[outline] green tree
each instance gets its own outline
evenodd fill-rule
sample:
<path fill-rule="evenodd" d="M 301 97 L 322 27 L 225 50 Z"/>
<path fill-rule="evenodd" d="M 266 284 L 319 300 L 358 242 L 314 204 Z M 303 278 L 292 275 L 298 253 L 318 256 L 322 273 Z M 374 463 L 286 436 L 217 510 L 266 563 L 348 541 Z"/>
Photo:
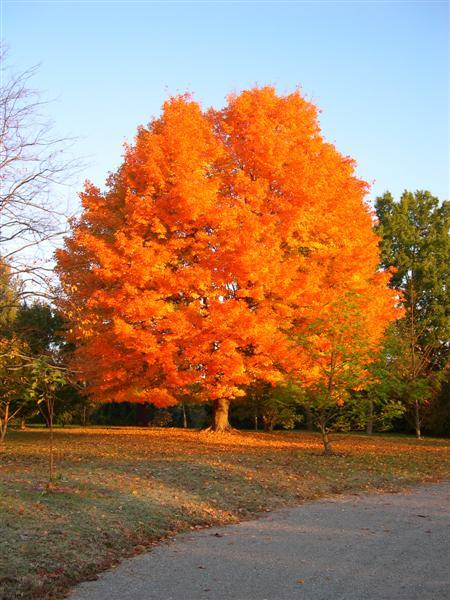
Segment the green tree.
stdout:
<path fill-rule="evenodd" d="M 395 324 L 399 345 L 396 363 L 404 385 L 403 400 L 412 414 L 417 438 L 421 438 L 422 407 L 428 403 L 436 391 L 448 365 L 450 329 L 449 301 L 450 287 L 450 240 L 449 236 L 450 216 L 450 205 L 448 201 L 442 203 L 428 191 L 404 192 L 397 203 L 389 192 L 376 199 L 376 211 L 378 219 L 377 231 L 381 239 L 382 267 L 396 269 L 389 285 L 398 290 L 406 315 Z"/>
<path fill-rule="evenodd" d="M 241 401 L 237 401 L 232 414 L 240 420 L 249 420 L 253 421 L 255 430 L 258 430 L 261 421 L 265 432 L 271 432 L 274 428 L 278 426 L 284 429 L 293 429 L 297 423 L 301 422 L 303 417 L 299 412 L 302 396 L 299 389 L 287 382 L 273 386 L 264 381 L 258 381 L 247 387 L 245 398 Z"/>
<path fill-rule="evenodd" d="M 425 416 L 424 429 L 433 436 L 449 436 L 450 432 L 450 404 L 449 400 L 450 396 L 450 372 L 447 370 L 447 377 L 443 382 L 438 394 L 433 399 L 430 409 Z"/>
<path fill-rule="evenodd" d="M 31 353 L 35 356 L 59 351 L 64 343 L 62 336 L 64 326 L 64 322 L 61 316 L 47 303 L 40 301 L 30 303 L 25 302 L 18 307 L 15 318 L 14 329 L 17 335 L 22 339 L 27 342 Z"/>
<path fill-rule="evenodd" d="M 305 336 L 297 341 L 307 349 L 308 360 L 303 367 L 303 378 L 298 380 L 298 385 L 306 390 L 300 402 L 310 411 L 314 423 L 321 433 L 325 454 L 333 454 L 328 432 L 342 427 L 343 419 L 347 420 L 348 414 L 356 400 L 354 392 L 364 389 L 371 383 L 370 366 L 378 357 L 386 326 L 386 318 L 392 319 L 397 310 L 381 296 L 370 297 L 371 288 L 357 292 L 350 290 L 335 301 L 325 306 L 321 316 L 313 322 Z"/>
<path fill-rule="evenodd" d="M 34 358 L 47 357 L 60 366 L 65 366 L 72 349 L 72 345 L 67 343 L 63 337 L 66 325 L 60 314 L 51 305 L 39 300 L 34 302 L 22 303 L 17 310 L 14 325 L 14 330 L 17 336 L 27 344 L 30 354 Z M 68 372 L 66 385 L 58 388 L 55 418 L 55 422 L 64 425 L 76 420 L 85 425 L 88 417 L 91 404 L 80 386 L 71 381 Z M 28 418 L 37 412 L 35 403 L 30 403 L 26 410 L 22 410 L 20 415 L 22 419 Z"/>
<path fill-rule="evenodd" d="M 48 357 L 42 355 L 34 359 L 30 367 L 30 381 L 27 387 L 27 395 L 30 400 L 35 402 L 39 409 L 44 419 L 49 430 L 49 477 L 48 488 L 52 488 L 54 476 L 53 428 L 55 403 L 58 391 L 67 383 L 66 369 L 52 363 Z"/>
<path fill-rule="evenodd" d="M 30 362 L 27 351 L 28 349 L 21 340 L 14 336 L 2 336 L 0 339 L 0 442 L 4 441 L 10 421 L 19 415 L 28 403 L 26 396 L 26 391 L 29 383 L 30 369 Z"/>
<path fill-rule="evenodd" d="M 5 439 L 9 423 L 13 419 L 23 410 L 25 404 L 24 397 L 24 387 L 27 379 L 28 353 L 28 346 L 14 334 L 14 325 L 17 312 L 15 284 L 11 276 L 10 268 L 6 262 L 0 259 L 0 443 Z"/>
<path fill-rule="evenodd" d="M 353 429 L 364 429 L 369 436 L 374 430 L 383 431 L 392 429 L 394 421 L 402 417 L 406 410 L 402 399 L 404 395 L 405 382 L 401 374 L 401 370 L 396 362 L 401 354 L 400 349 L 401 340 L 399 339 L 395 325 L 391 325 L 386 332 L 383 346 L 377 360 L 368 367 L 369 376 L 368 381 L 363 390 L 354 394 L 353 411 L 349 418 Z"/>

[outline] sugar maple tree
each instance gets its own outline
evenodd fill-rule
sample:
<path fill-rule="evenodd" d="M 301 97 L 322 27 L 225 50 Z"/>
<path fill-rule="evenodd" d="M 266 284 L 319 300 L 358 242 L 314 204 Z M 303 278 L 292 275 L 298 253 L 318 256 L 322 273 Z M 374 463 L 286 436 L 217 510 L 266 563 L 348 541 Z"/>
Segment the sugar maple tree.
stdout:
<path fill-rule="evenodd" d="M 161 117 L 139 130 L 134 145 L 127 148 L 122 166 L 109 179 L 105 193 L 88 182 L 81 196 L 83 211 L 63 249 L 56 254 L 63 293 L 60 303 L 72 323 L 71 334 L 77 345 L 76 364 L 92 395 L 100 401 L 123 400 L 154 403 L 159 406 L 174 404 L 181 395 L 192 392 L 205 401 L 214 400 L 213 430 L 228 430 L 228 402 L 245 394 L 245 386 L 257 380 L 276 383 L 293 373 L 310 378 L 310 357 L 304 344 L 299 342 L 324 307 L 352 289 L 371 290 L 392 304 L 391 292 L 387 291 L 385 278 L 375 275 L 378 260 L 377 241 L 372 231 L 370 214 L 363 202 L 367 185 L 354 176 L 354 163 L 323 140 L 318 124 L 316 108 L 297 92 L 279 97 L 272 87 L 252 89 L 230 99 L 224 110 L 205 113 L 188 95 L 173 98 L 164 104 Z M 391 315 L 369 313 L 380 336 Z"/>

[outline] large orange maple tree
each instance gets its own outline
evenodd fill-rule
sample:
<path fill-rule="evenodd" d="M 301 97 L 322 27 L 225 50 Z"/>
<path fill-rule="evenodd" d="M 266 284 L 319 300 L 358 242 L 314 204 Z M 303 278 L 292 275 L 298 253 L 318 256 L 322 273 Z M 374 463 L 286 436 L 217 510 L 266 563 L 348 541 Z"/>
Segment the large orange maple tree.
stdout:
<path fill-rule="evenodd" d="M 212 429 L 227 430 L 229 401 L 244 395 L 245 386 L 257 380 L 275 383 L 290 377 L 314 379 L 310 353 L 302 340 L 325 307 L 333 305 L 346 293 L 365 289 L 362 309 L 367 311 L 371 346 L 374 352 L 392 315 L 393 297 L 386 285 L 387 275 L 377 274 L 378 251 L 369 211 L 363 200 L 367 186 L 354 175 L 354 163 L 321 137 L 316 108 L 297 92 L 281 97 L 272 87 L 256 88 L 231 97 L 223 110 L 206 112 L 188 96 L 177 96 L 164 104 L 161 116 L 139 130 L 134 144 L 126 149 L 123 164 L 109 179 L 104 193 L 88 182 L 81 196 L 83 212 L 56 258 L 62 287 L 61 305 L 71 322 L 71 335 L 76 343 L 76 365 L 92 396 L 100 401 L 122 400 L 170 405 L 188 392 L 214 404 Z M 370 308 L 371 297 L 382 298 L 380 314 Z"/>

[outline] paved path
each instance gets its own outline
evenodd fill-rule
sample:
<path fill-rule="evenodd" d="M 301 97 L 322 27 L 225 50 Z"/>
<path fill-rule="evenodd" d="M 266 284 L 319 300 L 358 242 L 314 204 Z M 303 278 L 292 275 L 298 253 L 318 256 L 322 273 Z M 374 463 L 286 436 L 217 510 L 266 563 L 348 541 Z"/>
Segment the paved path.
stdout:
<path fill-rule="evenodd" d="M 181 535 L 174 541 L 162 544 L 150 552 L 124 562 L 117 568 L 101 575 L 97 581 L 82 583 L 70 596 L 70 600 L 370 600 L 442 600 L 450 598 L 450 554 L 449 550 L 450 518 L 450 482 L 442 484 L 417 488 L 402 494 L 353 495 L 331 498 L 271 513 L 258 520 Z"/>

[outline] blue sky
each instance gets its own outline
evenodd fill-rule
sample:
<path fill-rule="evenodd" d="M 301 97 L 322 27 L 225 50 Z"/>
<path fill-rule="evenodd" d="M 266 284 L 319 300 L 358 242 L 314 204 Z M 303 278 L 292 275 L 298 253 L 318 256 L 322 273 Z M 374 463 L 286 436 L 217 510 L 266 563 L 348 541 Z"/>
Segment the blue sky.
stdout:
<path fill-rule="evenodd" d="M 74 199 L 85 177 L 102 186 L 108 171 L 114 170 L 120 162 L 123 141 L 132 140 L 138 124 L 146 123 L 159 112 L 163 100 L 172 93 L 191 91 L 204 106 L 222 106 L 227 93 L 258 84 L 274 84 L 281 93 L 291 91 L 299 84 L 304 94 L 320 106 L 322 128 L 326 138 L 358 162 L 358 174 L 373 184 L 371 198 L 389 188 L 397 197 L 405 189 L 429 189 L 442 199 L 449 196 L 449 3 L 443 2 L 198 2 L 26 2 L 2 0 L 2 37 L 10 47 L 9 61 L 18 70 L 42 63 L 32 83 L 47 98 L 55 99 L 46 109 L 59 133 L 78 136 L 73 152 L 87 158 L 87 166 L 70 192 Z"/>

